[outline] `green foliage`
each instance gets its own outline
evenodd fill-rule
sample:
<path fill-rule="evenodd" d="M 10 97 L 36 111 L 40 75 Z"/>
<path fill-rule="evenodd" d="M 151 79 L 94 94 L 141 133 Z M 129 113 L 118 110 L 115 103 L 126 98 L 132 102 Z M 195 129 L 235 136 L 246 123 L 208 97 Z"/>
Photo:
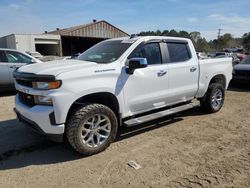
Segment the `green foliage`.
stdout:
<path fill-rule="evenodd" d="M 218 51 L 222 51 L 224 47 L 225 48 L 234 47 L 239 47 L 243 45 L 245 49 L 250 50 L 250 32 L 245 34 L 244 34 L 242 38 L 235 38 L 229 33 L 224 34 L 224 35 L 217 39 L 208 42 L 206 39 L 201 36 L 201 33 L 196 31 L 188 33 L 187 31 L 177 31 L 173 29 L 171 30 L 165 30 L 161 31 L 159 30 L 155 31 L 151 31 L 141 32 L 137 35 L 142 36 L 165 36 L 182 37 L 191 39 L 197 51 L 201 52 Z"/>
<path fill-rule="evenodd" d="M 242 41 L 243 47 L 249 51 L 250 49 L 250 32 L 246 33 L 245 33 L 242 38 Z"/>

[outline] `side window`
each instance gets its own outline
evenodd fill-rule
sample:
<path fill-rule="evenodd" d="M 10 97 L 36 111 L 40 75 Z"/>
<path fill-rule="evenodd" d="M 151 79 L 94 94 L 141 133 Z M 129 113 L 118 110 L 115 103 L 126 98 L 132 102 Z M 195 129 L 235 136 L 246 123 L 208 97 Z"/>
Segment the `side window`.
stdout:
<path fill-rule="evenodd" d="M 129 58 L 133 58 L 138 57 L 146 58 L 148 63 L 148 65 L 159 64 L 161 64 L 162 63 L 160 47 L 158 43 L 148 43 L 150 44 L 146 44 L 143 46 L 138 48 L 133 51 Z"/>
<path fill-rule="evenodd" d="M 0 51 L 0 63 L 3 62 L 1 63 L 6 62 L 6 59 L 4 51 Z"/>
<path fill-rule="evenodd" d="M 174 43 L 170 42 L 172 43 L 167 43 L 168 50 L 169 54 L 170 61 L 171 63 L 178 62 L 183 62 L 191 58 L 187 44 L 183 43 Z"/>
<path fill-rule="evenodd" d="M 17 52 L 11 51 L 6 51 L 6 56 L 9 63 L 30 63 L 32 59 L 30 57 L 26 56 L 23 54 Z"/>

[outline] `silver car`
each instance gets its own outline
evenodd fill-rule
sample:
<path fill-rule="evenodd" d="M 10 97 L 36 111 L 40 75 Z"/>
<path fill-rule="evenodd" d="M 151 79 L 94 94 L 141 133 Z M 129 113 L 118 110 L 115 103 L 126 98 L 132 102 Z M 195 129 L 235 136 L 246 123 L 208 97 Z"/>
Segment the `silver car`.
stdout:
<path fill-rule="evenodd" d="M 10 49 L 0 48 L 0 91 L 3 91 L 3 89 L 10 89 L 14 88 L 14 84 L 13 71 L 22 66 L 33 63 L 38 63 L 42 62 L 29 55 L 25 53 L 23 53 L 13 49 Z"/>

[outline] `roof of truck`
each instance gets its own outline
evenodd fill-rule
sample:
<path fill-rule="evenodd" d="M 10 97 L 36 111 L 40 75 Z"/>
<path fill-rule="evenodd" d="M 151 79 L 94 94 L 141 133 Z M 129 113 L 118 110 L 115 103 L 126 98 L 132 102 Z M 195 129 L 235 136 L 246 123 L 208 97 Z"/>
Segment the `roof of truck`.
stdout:
<path fill-rule="evenodd" d="M 133 42 L 131 41 L 144 40 L 144 41 L 151 40 L 165 40 L 163 39 L 170 40 L 179 40 L 190 41 L 190 39 L 186 38 L 177 37 L 165 36 L 136 36 L 132 37 L 128 37 L 114 38 L 108 40 L 124 40 L 129 41 Z"/>

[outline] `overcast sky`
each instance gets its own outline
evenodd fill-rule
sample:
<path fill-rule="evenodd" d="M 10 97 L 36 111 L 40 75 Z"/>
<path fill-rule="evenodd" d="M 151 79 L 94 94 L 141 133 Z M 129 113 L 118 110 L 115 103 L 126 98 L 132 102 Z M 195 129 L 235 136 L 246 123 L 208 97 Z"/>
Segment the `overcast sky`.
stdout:
<path fill-rule="evenodd" d="M 92 19 L 105 20 L 125 31 L 130 34 L 150 30 L 171 30 L 171 29 L 191 31 L 197 31 L 201 32 L 202 36 L 210 40 L 216 38 L 217 34 L 219 28 L 223 29 L 222 34 L 227 33 L 231 33 L 236 37 L 240 37 L 245 33 L 250 31 L 250 0 L 242 0 L 238 1 L 234 0 L 148 0 L 73 0 L 12 0 L 0 0 L 0 36 L 7 35 L 13 33 L 42 33 L 46 30 L 49 31 L 58 28 L 68 27 L 91 22 Z"/>

